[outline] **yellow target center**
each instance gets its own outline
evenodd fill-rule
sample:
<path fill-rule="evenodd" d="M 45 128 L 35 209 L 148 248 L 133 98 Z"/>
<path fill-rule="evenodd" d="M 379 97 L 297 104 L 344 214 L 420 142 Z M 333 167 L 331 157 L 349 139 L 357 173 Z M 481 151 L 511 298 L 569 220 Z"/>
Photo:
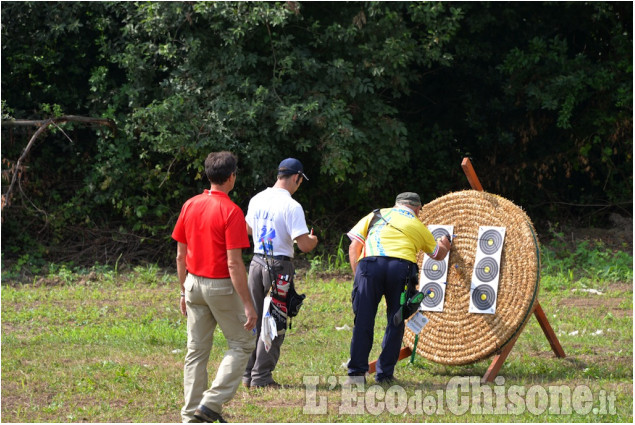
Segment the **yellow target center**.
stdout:
<path fill-rule="evenodd" d="M 487 266 L 484 268 L 484 272 L 486 273 L 490 273 L 490 269 L 491 270 L 489 266 Z"/>
<path fill-rule="evenodd" d="M 434 292 L 430 292 L 429 296 L 428 294 L 429 298 L 433 298 L 435 297 L 435 293 Z"/>
<path fill-rule="evenodd" d="M 487 295 L 485 294 L 481 294 L 480 296 L 481 300 L 485 301 L 487 299 Z"/>
<path fill-rule="evenodd" d="M 489 239 L 487 242 L 488 245 L 491 246 L 495 243 L 494 242 L 493 239 Z"/>
<path fill-rule="evenodd" d="M 437 271 L 439 268 L 440 267 L 436 264 L 435 263 L 432 267 L 433 272 L 434 271 Z"/>

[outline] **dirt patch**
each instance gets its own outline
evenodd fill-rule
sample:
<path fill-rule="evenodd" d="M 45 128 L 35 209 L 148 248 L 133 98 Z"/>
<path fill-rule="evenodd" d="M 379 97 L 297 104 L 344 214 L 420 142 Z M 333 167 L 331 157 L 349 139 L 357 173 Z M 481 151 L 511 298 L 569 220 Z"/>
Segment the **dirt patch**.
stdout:
<path fill-rule="evenodd" d="M 633 317 L 633 310 L 628 306 L 624 306 L 625 300 L 632 297 L 633 291 L 633 287 L 632 283 L 626 282 L 615 282 L 609 284 L 607 291 L 600 294 L 588 294 L 564 298 L 558 302 L 560 306 L 571 307 L 587 310 L 591 313 L 591 311 L 597 311 L 604 308 L 613 315 L 620 318 L 625 317 Z"/>
<path fill-rule="evenodd" d="M 633 292 L 633 283 L 631 282 L 613 282 L 608 285 L 608 291 L 613 292 L 621 293 L 622 292 Z"/>
<path fill-rule="evenodd" d="M 540 237 L 541 242 L 546 243 L 556 239 L 567 244 L 571 249 L 575 250 L 576 245 L 583 241 L 599 241 L 612 251 L 625 251 L 633 253 L 633 217 L 625 217 L 614 213 L 609 216 L 606 228 L 590 227 L 560 226 L 562 227 L 548 225 L 547 234 L 541 234 Z"/>
<path fill-rule="evenodd" d="M 620 305 L 624 300 L 623 298 L 609 298 L 604 295 L 598 295 L 590 297 L 581 297 L 565 298 L 560 301 L 560 305 L 563 306 L 579 308 L 583 309 L 596 310 L 603 307 L 606 307 L 610 313 L 617 317 L 633 317 L 633 310 L 626 308 L 621 308 Z"/>

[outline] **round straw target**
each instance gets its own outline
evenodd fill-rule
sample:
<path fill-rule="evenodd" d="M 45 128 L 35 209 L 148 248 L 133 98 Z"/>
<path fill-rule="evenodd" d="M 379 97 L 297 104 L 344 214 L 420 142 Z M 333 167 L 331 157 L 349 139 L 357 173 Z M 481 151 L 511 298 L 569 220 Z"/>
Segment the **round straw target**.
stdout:
<path fill-rule="evenodd" d="M 419 214 L 420 220 L 426 225 L 453 225 L 454 238 L 449 256 L 447 282 L 443 287 L 444 293 L 443 311 L 424 311 L 428 321 L 424 331 L 418 335 L 417 353 L 430 361 L 448 365 L 460 365 L 473 363 L 487 358 L 496 353 L 520 333 L 529 319 L 539 291 L 540 250 L 538 240 L 532 222 L 521 208 L 501 196 L 474 190 L 467 190 L 447 194 L 423 206 Z M 496 308 L 495 314 L 477 314 L 469 312 L 472 282 L 479 285 L 476 303 L 485 307 L 495 302 Z M 429 282 L 423 252 L 417 258 L 421 273 L 422 281 L 419 289 L 425 291 L 425 287 Z M 498 231 L 479 236 L 479 226 L 505 227 L 504 239 Z M 414 350 L 415 334 L 406 326 L 403 344 Z M 498 275 L 498 287 L 494 299 L 485 287 L 490 287 L 487 280 Z M 489 251 L 501 255 L 497 270 L 489 261 L 481 261 L 490 256 Z M 485 256 L 476 261 L 477 247 L 481 247 Z M 478 272 L 478 276 L 473 280 L 473 272 Z"/>

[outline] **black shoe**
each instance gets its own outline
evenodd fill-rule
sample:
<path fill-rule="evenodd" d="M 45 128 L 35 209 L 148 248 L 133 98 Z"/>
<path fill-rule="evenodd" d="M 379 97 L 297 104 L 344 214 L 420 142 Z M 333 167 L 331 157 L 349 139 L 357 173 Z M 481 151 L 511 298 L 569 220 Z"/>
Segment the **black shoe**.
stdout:
<path fill-rule="evenodd" d="M 396 383 L 396 378 L 395 380 L 394 376 L 387 376 L 389 377 L 376 378 L 376 383 L 381 384 L 392 384 Z"/>
<path fill-rule="evenodd" d="M 276 382 L 277 381 L 272 381 L 272 382 L 262 385 L 251 384 L 251 388 L 262 388 L 281 389 L 285 387 L 283 385 Z"/>
<path fill-rule="evenodd" d="M 203 422 L 210 423 L 227 423 L 219 413 L 215 412 L 203 405 L 199 405 L 194 414 L 195 418 Z"/>
<path fill-rule="evenodd" d="M 342 385 L 345 386 L 351 386 L 357 384 L 366 384 L 365 372 L 364 374 L 360 374 L 348 375 L 348 376 Z"/>

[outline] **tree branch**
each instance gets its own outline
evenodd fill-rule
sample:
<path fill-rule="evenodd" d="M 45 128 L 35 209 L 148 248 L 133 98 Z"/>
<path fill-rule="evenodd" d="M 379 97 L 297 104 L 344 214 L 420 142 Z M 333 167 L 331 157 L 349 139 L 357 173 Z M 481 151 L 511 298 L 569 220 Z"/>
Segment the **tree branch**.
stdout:
<path fill-rule="evenodd" d="M 115 136 L 117 132 L 117 128 L 115 123 L 110 119 L 69 115 L 43 120 L 2 120 L 2 127 L 34 126 L 37 127 L 47 126 L 53 123 L 77 122 L 87 124 L 91 124 L 107 126 L 112 130 Z"/>
<path fill-rule="evenodd" d="M 10 204 L 10 196 L 19 174 L 22 163 L 27 156 L 38 137 L 47 130 L 50 125 L 56 125 L 60 123 L 71 122 L 77 122 L 87 124 L 94 124 L 108 126 L 116 136 L 117 128 L 113 120 L 107 119 L 69 115 L 43 120 L 2 120 L 2 127 L 23 126 L 34 126 L 39 127 L 35 132 L 28 143 L 14 167 L 13 175 L 7 192 L 2 196 L 1 209 Z"/>

